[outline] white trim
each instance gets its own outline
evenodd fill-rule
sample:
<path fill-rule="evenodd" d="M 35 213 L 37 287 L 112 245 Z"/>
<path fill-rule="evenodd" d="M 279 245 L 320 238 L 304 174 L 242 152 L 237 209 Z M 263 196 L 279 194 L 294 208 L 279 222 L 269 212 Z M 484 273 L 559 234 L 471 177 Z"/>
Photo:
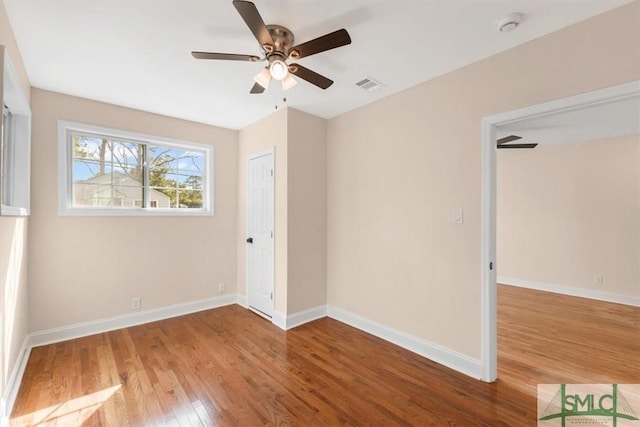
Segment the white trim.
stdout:
<path fill-rule="evenodd" d="M 481 361 L 452 350 L 405 333 L 390 327 L 335 307 L 327 306 L 327 312 L 329 317 L 373 335 L 397 345 L 431 360 L 476 379 L 480 379 L 482 372 Z"/>
<path fill-rule="evenodd" d="M 237 304 L 243 307 L 244 308 L 248 308 L 248 299 L 246 295 L 237 294 Z"/>
<path fill-rule="evenodd" d="M 275 217 L 275 209 L 276 187 L 275 182 L 277 173 L 276 169 L 275 146 L 268 148 L 248 155 L 246 163 L 246 190 L 245 235 L 242 242 L 245 244 L 245 302 L 245 307 L 249 308 L 249 247 L 245 240 L 249 234 L 249 219 L 250 205 L 249 201 L 250 191 L 249 162 L 260 157 L 271 155 L 273 156 L 273 168 L 274 172 L 273 187 L 273 202 L 272 200 L 273 212 L 272 216 L 273 222 L 273 235 L 271 249 L 273 256 L 273 296 L 272 300 L 274 316 L 271 319 L 274 324 L 284 329 L 286 328 L 276 323 L 276 318 L 275 301 L 276 297 L 275 278 L 275 242 L 276 238 Z M 278 313 L 283 316 L 285 314 Z M 285 325 L 283 320 L 282 325 Z"/>
<path fill-rule="evenodd" d="M 288 315 L 282 312 L 274 310 L 274 314 L 271 318 L 259 311 L 247 305 L 243 305 L 240 301 L 246 302 L 246 297 L 238 294 L 238 304 L 261 316 L 270 321 L 281 329 L 286 331 L 301 325 L 327 316 L 327 309 L 326 305 L 318 306 L 313 308 Z"/>
<path fill-rule="evenodd" d="M 485 141 L 496 141 L 496 131 L 494 126 L 483 120 L 482 127 L 481 167 L 483 172 L 481 178 L 481 327 L 481 339 L 482 381 L 493 382 L 497 377 L 497 319 L 497 312 L 496 277 L 497 273 L 496 262 L 496 240 L 495 236 L 496 224 L 496 150 L 492 144 L 486 144 Z"/>
<path fill-rule="evenodd" d="M 75 324 L 36 332 L 30 334 L 30 346 L 34 347 L 68 340 L 139 325 L 151 322 L 224 306 L 235 304 L 237 300 L 236 294 L 223 296 L 177 304 L 149 310 L 103 319 Z"/>
<path fill-rule="evenodd" d="M 0 45 L 0 53 L 3 53 L 4 69 L 2 73 L 3 82 L 2 87 L 3 104 L 8 106 L 13 116 L 13 124 L 12 129 L 14 145 L 13 150 L 13 159 L 10 160 L 11 166 L 8 172 L 13 177 L 9 182 L 11 203 L 8 205 L 0 204 L 0 215 L 7 216 L 28 216 L 30 212 L 30 191 L 31 143 L 31 121 L 32 115 L 28 101 L 23 91 L 17 74 L 14 68 L 7 49 Z M 0 171 L 4 167 L 0 163 Z"/>
<path fill-rule="evenodd" d="M 291 314 L 286 316 L 285 330 L 288 330 L 309 322 L 322 318 L 327 316 L 327 305 L 322 305 L 309 309 Z"/>
<path fill-rule="evenodd" d="M 508 277 L 498 276 L 497 281 L 499 283 L 505 285 L 542 291 L 571 296 L 584 298 L 632 306 L 636 307 L 640 307 L 640 296 L 635 296 L 619 294 L 596 290 L 580 288 L 570 286 L 546 283 Z"/>
<path fill-rule="evenodd" d="M 286 330 L 286 314 L 278 311 L 273 310 L 275 311 L 271 320 L 273 324 L 277 326 L 283 330 Z"/>
<path fill-rule="evenodd" d="M 481 295 L 481 345 L 482 381 L 493 382 L 497 377 L 497 362 L 496 273 L 496 257 L 495 253 L 496 243 L 496 163 L 495 159 L 496 153 L 495 143 L 496 135 L 496 126 L 528 119 L 587 107 L 640 95 L 640 79 L 631 82 L 527 107 L 482 118 L 481 145 L 482 160 L 481 173 Z M 494 269 L 489 271 L 489 263 L 493 263 Z"/>
<path fill-rule="evenodd" d="M 18 357 L 8 378 L 2 399 L 2 403 L 0 425 L 4 426 L 8 425 L 9 417 L 13 409 L 18 392 L 26 367 L 30 354 L 32 346 L 29 344 L 30 335 L 26 335 L 23 341 Z"/>
<path fill-rule="evenodd" d="M 141 133 L 103 127 L 62 120 L 58 120 L 58 213 L 62 216 L 214 216 L 215 196 L 214 192 L 215 178 L 214 161 L 215 155 L 215 147 L 211 145 L 145 134 Z M 204 177 L 203 182 L 204 206 L 200 209 L 158 208 L 94 208 L 90 207 L 80 208 L 71 206 L 72 194 L 71 175 L 71 168 L 69 164 L 71 157 L 69 150 L 68 131 L 82 132 L 123 139 L 144 144 L 156 144 L 167 147 L 200 150 L 204 152 Z"/>

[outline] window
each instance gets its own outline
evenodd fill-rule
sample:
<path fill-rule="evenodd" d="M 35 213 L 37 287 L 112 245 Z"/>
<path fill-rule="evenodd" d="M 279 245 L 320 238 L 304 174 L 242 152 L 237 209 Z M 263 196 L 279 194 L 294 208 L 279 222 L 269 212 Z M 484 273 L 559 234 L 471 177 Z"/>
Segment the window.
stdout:
<path fill-rule="evenodd" d="M 59 122 L 60 176 L 60 214 L 65 215 L 212 215 L 212 199 L 210 194 L 212 187 L 212 147 L 204 145 L 179 141 L 86 125 L 64 122 Z"/>
<path fill-rule="evenodd" d="M 10 59 L 1 45 L 0 48 L 0 60 L 4 59 L 3 66 L 3 78 L 2 82 L 3 90 L 3 110 L 2 129 L 0 136 L 0 214 L 7 216 L 25 216 L 29 214 L 30 189 L 30 145 L 31 113 L 28 104 L 20 86 L 19 80 L 13 69 Z"/>
<path fill-rule="evenodd" d="M 2 184 L 2 188 L 0 192 L 2 196 L 2 204 L 6 206 L 11 205 L 12 180 L 13 178 L 9 172 L 12 166 L 14 157 L 13 154 L 15 142 L 12 136 L 12 132 L 13 116 L 8 107 L 4 104 L 3 109 L 2 136 L 2 150 L 1 154 L 2 162 L 2 174 L 1 178 Z"/>

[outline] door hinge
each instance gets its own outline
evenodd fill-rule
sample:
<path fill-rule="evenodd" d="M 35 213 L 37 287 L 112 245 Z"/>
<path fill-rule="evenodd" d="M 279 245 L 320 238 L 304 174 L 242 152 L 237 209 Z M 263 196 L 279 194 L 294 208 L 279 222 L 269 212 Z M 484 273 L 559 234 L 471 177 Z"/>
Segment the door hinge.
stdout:
<path fill-rule="evenodd" d="M 273 292 L 271 292 L 270 295 L 270 299 L 273 300 Z"/>
<path fill-rule="evenodd" d="M 490 262 L 490 266 L 489 264 L 490 270 L 493 270 L 493 262 Z"/>
<path fill-rule="evenodd" d="M 273 237 L 273 229 L 270 233 L 271 238 L 273 239 L 274 235 Z"/>
<path fill-rule="evenodd" d="M 274 175 L 274 171 L 272 168 L 270 172 L 271 176 L 272 178 Z"/>

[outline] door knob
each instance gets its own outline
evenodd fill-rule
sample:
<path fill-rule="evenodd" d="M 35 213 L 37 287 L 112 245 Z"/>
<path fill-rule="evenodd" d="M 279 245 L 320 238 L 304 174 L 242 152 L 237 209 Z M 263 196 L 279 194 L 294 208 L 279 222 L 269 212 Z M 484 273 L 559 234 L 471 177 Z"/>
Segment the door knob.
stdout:
<path fill-rule="evenodd" d="M 253 243 L 253 239 L 254 238 L 250 237 L 246 239 L 246 242 L 251 244 Z"/>

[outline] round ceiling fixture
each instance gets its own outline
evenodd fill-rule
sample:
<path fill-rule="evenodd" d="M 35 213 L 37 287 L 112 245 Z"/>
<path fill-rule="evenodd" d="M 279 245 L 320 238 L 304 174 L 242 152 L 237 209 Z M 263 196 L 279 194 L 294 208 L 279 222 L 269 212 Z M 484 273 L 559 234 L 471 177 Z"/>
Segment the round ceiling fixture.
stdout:
<path fill-rule="evenodd" d="M 511 32 L 519 26 L 522 21 L 523 15 L 520 13 L 511 13 L 500 20 L 497 27 L 498 31 L 503 32 Z"/>

